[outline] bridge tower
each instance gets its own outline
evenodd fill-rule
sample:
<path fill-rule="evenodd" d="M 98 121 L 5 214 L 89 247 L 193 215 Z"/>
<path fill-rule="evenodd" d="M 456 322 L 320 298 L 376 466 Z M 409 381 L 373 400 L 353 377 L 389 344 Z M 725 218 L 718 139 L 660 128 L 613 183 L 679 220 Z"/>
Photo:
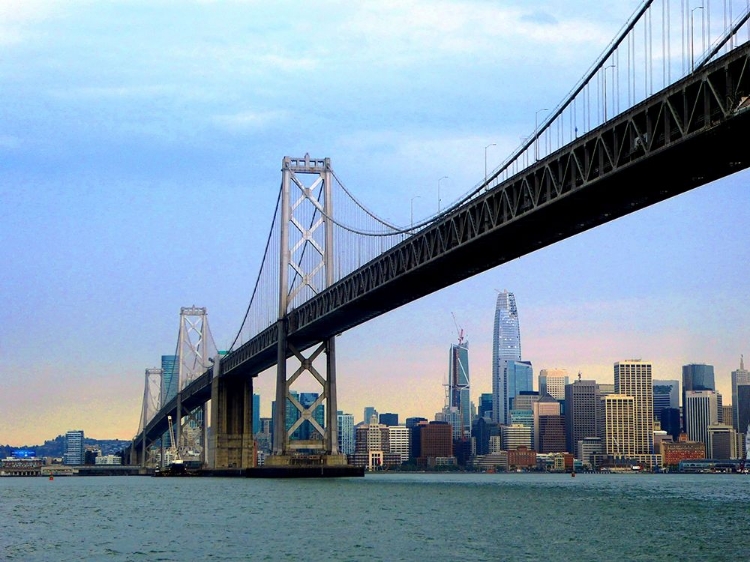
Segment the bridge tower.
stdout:
<path fill-rule="evenodd" d="M 145 469 L 147 460 L 147 446 L 146 442 L 145 429 L 153 417 L 162 408 L 162 395 L 161 391 L 162 383 L 163 370 L 159 368 L 149 368 L 145 370 L 145 380 L 142 406 L 141 427 L 139 433 L 144 432 L 141 444 L 141 449 L 140 453 L 131 447 L 131 451 L 130 465 L 140 464 Z"/>
<path fill-rule="evenodd" d="M 183 456 L 190 451 L 200 451 L 201 459 L 205 463 L 207 416 L 205 404 L 190 412 L 183 412 L 183 389 L 204 372 L 210 368 L 216 354 L 215 345 L 210 332 L 206 307 L 181 307 L 180 316 L 180 324 L 177 348 L 177 401 L 176 410 L 175 445 Z"/>
<path fill-rule="evenodd" d="M 330 159 L 311 159 L 307 153 L 303 158 L 284 157 L 282 164 L 278 333 L 276 401 L 273 454 L 265 463 L 272 465 L 289 465 L 294 454 L 313 453 L 325 464 L 346 464 L 346 458 L 338 451 L 335 351 L 335 336 L 323 340 L 307 356 L 288 341 L 287 336 L 290 327 L 287 321 L 288 312 L 334 283 L 334 272 L 332 178 Z M 307 372 L 321 387 L 321 391 L 312 402 L 302 402 L 291 388 Z M 307 425 L 309 435 L 300 439 L 291 438 L 303 424 Z M 319 370 L 313 363 L 325 353 L 325 367 Z M 325 412 L 324 426 L 315 416 L 322 405 Z M 287 356 L 296 367 L 290 377 L 287 371 Z"/>

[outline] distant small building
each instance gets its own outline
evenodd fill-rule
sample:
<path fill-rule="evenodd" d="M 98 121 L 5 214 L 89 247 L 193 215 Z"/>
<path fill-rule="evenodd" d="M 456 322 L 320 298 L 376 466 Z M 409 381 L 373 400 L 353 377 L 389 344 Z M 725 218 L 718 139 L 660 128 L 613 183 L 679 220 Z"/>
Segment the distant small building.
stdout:
<path fill-rule="evenodd" d="M 95 457 L 95 465 L 122 465 L 122 458 L 118 455 L 104 455 Z"/>
<path fill-rule="evenodd" d="M 537 462 L 537 453 L 533 450 L 525 446 L 521 446 L 515 449 L 507 451 L 507 463 L 510 470 L 518 469 L 525 470 L 531 470 L 536 468 Z"/>

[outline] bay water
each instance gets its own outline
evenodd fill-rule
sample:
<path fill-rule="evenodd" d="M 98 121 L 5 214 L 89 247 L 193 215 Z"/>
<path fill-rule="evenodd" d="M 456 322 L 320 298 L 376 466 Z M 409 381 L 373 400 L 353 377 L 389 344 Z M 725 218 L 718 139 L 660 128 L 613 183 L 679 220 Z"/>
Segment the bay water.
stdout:
<path fill-rule="evenodd" d="M 225 478 L 61 477 L 51 481 L 41 478 L 0 478 L 0 560 L 62 561 L 75 560 L 147 561 L 228 560 L 436 561 L 463 560 L 709 560 L 750 561 L 750 477 L 741 475 L 632 475 L 476 474 L 381 473 L 359 478 L 278 480 Z"/>

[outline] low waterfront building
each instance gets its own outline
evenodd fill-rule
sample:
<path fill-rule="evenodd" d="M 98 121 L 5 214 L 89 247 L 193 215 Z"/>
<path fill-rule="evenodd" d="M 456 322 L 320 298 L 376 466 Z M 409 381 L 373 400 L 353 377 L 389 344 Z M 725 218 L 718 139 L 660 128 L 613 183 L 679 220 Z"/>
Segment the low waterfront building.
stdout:
<path fill-rule="evenodd" d="M 674 468 L 678 466 L 682 460 L 705 459 L 705 446 L 702 442 L 688 441 L 684 438 L 677 442 L 670 442 L 664 441 L 660 444 L 661 448 L 662 466 Z"/>
<path fill-rule="evenodd" d="M 521 446 L 515 449 L 507 451 L 507 462 L 509 470 L 532 470 L 536 468 L 537 460 L 537 452 L 525 446 Z"/>

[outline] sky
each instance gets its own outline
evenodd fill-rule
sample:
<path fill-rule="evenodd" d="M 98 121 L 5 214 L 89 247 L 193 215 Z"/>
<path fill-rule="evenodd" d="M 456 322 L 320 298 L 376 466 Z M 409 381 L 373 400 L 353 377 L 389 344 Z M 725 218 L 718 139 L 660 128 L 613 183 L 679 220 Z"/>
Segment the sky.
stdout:
<path fill-rule="evenodd" d="M 138 429 L 145 369 L 159 365 L 161 355 L 175 353 L 180 306 L 204 306 L 219 349 L 232 343 L 248 303 L 273 214 L 283 156 L 327 157 L 347 188 L 378 215 L 401 225 L 436 212 L 439 177 L 443 206 L 483 179 L 486 147 L 489 168 L 495 168 L 533 128 L 537 110 L 556 106 L 594 61 L 641 2 L 431 0 L 338 2 L 158 1 L 119 2 L 4 0 L 0 5 L 0 295 L 4 314 L 0 327 L 0 444 L 35 444 L 74 428 L 98 439 L 130 439 Z M 714 364 L 718 387 L 729 402 L 729 374 L 750 351 L 749 274 L 750 174 L 747 170 L 527 255 L 398 309 L 338 336 L 338 406 L 361 420 L 364 407 L 431 419 L 443 406 L 450 344 L 457 340 L 456 322 L 469 338 L 472 399 L 491 390 L 491 343 L 496 291 L 513 291 L 519 308 L 523 358 L 541 368 L 562 368 L 600 382 L 612 382 L 614 361 L 637 358 L 653 362 L 655 379 L 679 379 L 682 364 Z M 275 380 L 267 371 L 254 381 L 264 417 L 269 415 Z"/>

